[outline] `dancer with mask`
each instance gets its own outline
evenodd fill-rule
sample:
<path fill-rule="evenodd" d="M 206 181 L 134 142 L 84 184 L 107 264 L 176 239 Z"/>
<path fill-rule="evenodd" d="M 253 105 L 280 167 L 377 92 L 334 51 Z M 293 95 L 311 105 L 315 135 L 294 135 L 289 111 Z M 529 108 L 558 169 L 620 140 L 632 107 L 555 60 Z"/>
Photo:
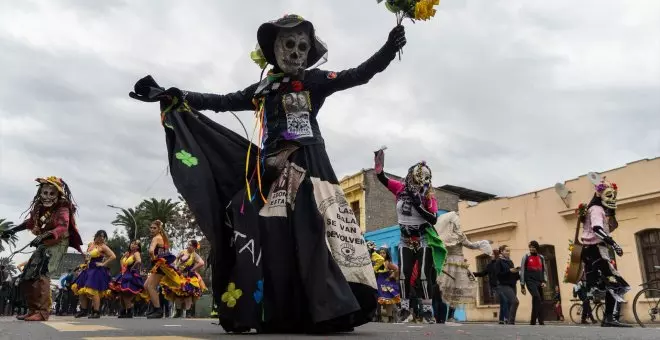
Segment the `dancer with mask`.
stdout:
<path fill-rule="evenodd" d="M 262 25 L 257 32 L 258 47 L 251 56 L 268 76 L 243 90 L 225 95 L 188 92 L 175 88 L 163 89 L 149 75 L 137 82 L 132 97 L 144 101 L 161 102 L 173 183 L 188 203 L 205 235 L 212 242 L 213 290 L 218 293 L 220 323 L 227 332 L 246 332 L 252 329 L 266 333 L 321 333 L 350 331 L 372 319 L 377 307 L 377 286 L 367 247 L 354 214 L 345 198 L 327 155 L 317 116 L 326 99 L 335 93 L 368 83 L 377 73 L 384 71 L 406 42 L 403 26 L 394 27 L 384 45 L 377 53 L 357 67 L 339 72 L 320 70 L 315 65 L 326 60 L 327 48 L 319 38 L 312 23 L 297 15 L 288 15 Z M 204 116 L 197 110 L 212 110 L 218 112 L 254 110 L 258 134 L 256 145 Z"/>
<path fill-rule="evenodd" d="M 37 178 L 38 190 L 30 205 L 28 218 L 21 224 L 13 228 L 2 232 L 1 237 L 7 238 L 19 231 L 29 230 L 37 237 L 30 243 L 37 248 L 28 261 L 20 276 L 21 283 L 19 287 L 21 294 L 26 300 L 28 308 L 27 314 L 17 316 L 18 320 L 33 321 L 48 321 L 52 302 L 50 283 L 50 273 L 57 271 L 68 248 L 72 247 L 82 253 L 81 247 L 82 241 L 76 226 L 75 215 L 77 208 L 68 184 L 60 178 L 52 176 L 43 178 Z"/>
<path fill-rule="evenodd" d="M 193 303 L 197 301 L 203 292 L 206 291 L 206 286 L 201 276 L 196 270 L 203 267 L 205 263 L 197 252 L 201 246 L 197 240 L 190 240 L 186 249 L 179 254 L 175 262 L 175 267 L 182 275 L 186 280 L 182 291 L 180 295 L 175 295 L 174 301 L 176 308 L 176 312 L 173 318 L 185 318 L 187 313 L 191 308 Z M 168 291 L 167 287 L 165 290 Z"/>
<path fill-rule="evenodd" d="M 391 191 L 396 197 L 396 211 L 401 233 L 401 239 L 399 247 L 401 302 L 401 320 L 408 323 L 413 317 L 410 308 L 410 299 L 411 289 L 410 278 L 412 274 L 414 264 L 417 260 L 419 266 L 421 286 L 421 292 L 416 290 L 415 295 L 422 300 L 422 316 L 425 322 L 434 323 L 432 311 L 432 293 L 437 273 L 441 273 L 444 265 L 447 251 L 433 226 L 437 223 L 437 202 L 433 194 L 431 169 L 422 161 L 409 168 L 408 173 L 403 182 L 391 179 L 386 176 L 384 170 L 384 150 L 375 151 L 375 172 L 379 181 Z"/>
<path fill-rule="evenodd" d="M 631 327 L 633 326 L 621 323 L 618 318 L 620 314 L 618 305 L 624 302 L 623 295 L 630 290 L 630 286 L 617 271 L 610 261 L 609 249 L 612 248 L 617 256 L 623 256 L 623 251 L 619 244 L 614 241 L 611 234 L 618 226 L 615 214 L 617 205 L 617 194 L 618 188 L 616 184 L 608 182 L 604 178 L 595 188 L 595 192 L 586 210 L 582 210 L 579 217 L 584 225 L 581 240 L 583 246 L 581 257 L 583 263 L 587 286 L 591 290 L 597 289 L 606 292 L 604 317 L 601 326 L 606 327 Z"/>
<path fill-rule="evenodd" d="M 114 292 L 119 295 L 122 308 L 119 313 L 119 318 L 133 318 L 133 307 L 136 299 L 146 298 L 146 292 L 144 292 L 144 281 L 140 273 L 142 267 L 141 250 L 141 242 L 137 240 L 130 243 L 129 250 L 120 258 L 121 271 L 110 283 L 109 288 Z"/>
<path fill-rule="evenodd" d="M 94 237 L 94 241 L 89 244 L 86 253 L 86 267 L 75 280 L 71 288 L 74 293 L 79 296 L 80 304 L 80 312 L 74 317 L 81 318 L 86 316 L 91 319 L 100 318 L 101 299 L 109 294 L 109 285 L 111 278 L 109 269 L 107 265 L 116 259 L 116 254 L 106 245 L 107 233 L 103 230 L 98 230 Z M 90 310 L 90 301 L 91 303 L 91 313 Z"/>
<path fill-rule="evenodd" d="M 170 247 L 169 240 L 164 230 L 164 224 L 159 220 L 154 220 L 150 226 L 150 231 L 152 238 L 149 250 L 149 253 L 152 259 L 152 268 L 150 274 L 145 282 L 145 287 L 153 307 L 153 311 L 146 315 L 148 319 L 155 319 L 162 318 L 164 313 L 160 303 L 160 297 L 157 288 L 160 285 L 164 293 L 164 297 L 169 301 L 173 301 L 177 295 L 182 295 L 185 282 L 185 278 L 180 274 L 174 266 L 176 258 L 170 251 Z"/>
<path fill-rule="evenodd" d="M 463 248 L 479 250 L 485 255 L 492 256 L 493 252 L 491 244 L 488 240 L 483 240 L 471 242 L 463 232 L 461 228 L 460 219 L 458 213 L 451 211 L 439 216 L 438 221 L 435 225 L 435 229 L 447 250 L 447 257 L 444 267 L 444 272 L 438 274 L 437 282 L 442 293 L 442 299 L 448 305 L 455 308 L 460 305 L 470 305 L 475 303 L 477 283 L 476 279 L 470 270 L 467 262 L 463 254 Z"/>

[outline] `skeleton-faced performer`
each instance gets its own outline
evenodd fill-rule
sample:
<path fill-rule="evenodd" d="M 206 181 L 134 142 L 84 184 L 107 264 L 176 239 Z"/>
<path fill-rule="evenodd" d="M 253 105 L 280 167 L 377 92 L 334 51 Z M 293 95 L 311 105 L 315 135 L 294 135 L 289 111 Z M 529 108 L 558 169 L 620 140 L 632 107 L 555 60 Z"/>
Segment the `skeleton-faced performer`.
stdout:
<path fill-rule="evenodd" d="M 481 250 L 484 254 L 492 256 L 492 248 L 488 240 L 483 240 L 475 242 L 471 242 L 463 232 L 461 228 L 459 215 L 455 212 L 449 212 L 439 216 L 438 220 L 435 227 L 439 237 L 443 242 L 447 250 L 447 256 L 443 272 L 439 273 L 437 281 L 441 292 L 443 301 L 447 304 L 454 307 L 459 305 L 474 304 L 476 295 L 476 279 L 468 267 L 463 254 L 463 247 L 470 249 Z"/>
<path fill-rule="evenodd" d="M 617 203 L 617 187 L 615 183 L 610 183 L 603 179 L 595 188 L 595 193 L 587 208 L 586 213 L 582 216 L 583 230 L 581 237 L 583 247 L 581 255 L 588 289 L 599 289 L 606 292 L 604 317 L 602 323 L 603 327 L 632 327 L 619 322 L 619 311 L 620 305 L 623 301 L 623 295 L 630 290 L 630 286 L 613 266 L 610 260 L 610 247 L 619 256 L 623 256 L 623 250 L 614 240 L 610 234 L 619 226 L 615 214 Z"/>
<path fill-rule="evenodd" d="M 415 288 L 409 284 L 415 262 L 419 264 L 419 279 L 421 283 L 421 291 L 415 291 L 415 296 L 422 300 L 422 316 L 427 323 L 434 323 L 432 311 L 432 291 L 435 281 L 436 274 L 442 272 L 447 250 L 438 236 L 433 226 L 437 220 L 437 201 L 433 195 L 432 174 L 430 169 L 425 162 L 420 162 L 410 167 L 408 173 L 403 182 L 388 178 L 383 170 L 384 164 L 384 150 L 378 150 L 375 157 L 375 170 L 378 180 L 395 195 L 397 216 L 401 234 L 401 238 L 399 246 L 399 265 L 401 296 L 401 318 L 406 322 L 412 320 L 413 316 L 410 312 L 410 302 L 411 290 Z"/>
<path fill-rule="evenodd" d="M 326 99 L 334 93 L 367 83 L 386 68 L 406 41 L 403 26 L 394 27 L 382 49 L 357 67 L 339 72 L 325 71 L 312 66 L 325 59 L 327 49 L 318 37 L 312 23 L 296 15 L 287 16 L 261 25 L 257 33 L 259 50 L 252 55 L 263 64 L 263 70 L 272 65 L 265 79 L 240 91 L 224 95 L 187 92 L 174 88 L 165 91 L 149 76 L 138 81 L 131 96 L 142 101 L 160 101 L 163 109 L 162 120 L 166 133 L 172 177 L 176 187 L 188 203 L 206 237 L 212 242 L 213 291 L 218 293 L 220 324 L 228 332 L 243 332 L 251 329 L 271 333 L 328 332 L 348 331 L 371 320 L 377 307 L 376 281 L 368 250 L 353 212 L 346 200 L 329 160 L 316 116 Z M 232 131 L 210 120 L 196 110 L 231 111 L 256 111 L 258 137 L 255 145 Z"/>
<path fill-rule="evenodd" d="M 38 190 L 30 205 L 28 218 L 21 224 L 4 232 L 1 236 L 8 237 L 19 231 L 29 230 L 37 237 L 30 243 L 37 248 L 27 263 L 21 275 L 20 291 L 27 301 L 28 314 L 16 316 L 18 320 L 33 321 L 48 321 L 52 303 L 50 284 L 50 273 L 57 270 L 68 247 L 72 247 L 82 253 L 81 247 L 82 241 L 78 232 L 74 216 L 77 208 L 67 184 L 60 178 L 52 176 L 44 178 L 37 178 Z"/>

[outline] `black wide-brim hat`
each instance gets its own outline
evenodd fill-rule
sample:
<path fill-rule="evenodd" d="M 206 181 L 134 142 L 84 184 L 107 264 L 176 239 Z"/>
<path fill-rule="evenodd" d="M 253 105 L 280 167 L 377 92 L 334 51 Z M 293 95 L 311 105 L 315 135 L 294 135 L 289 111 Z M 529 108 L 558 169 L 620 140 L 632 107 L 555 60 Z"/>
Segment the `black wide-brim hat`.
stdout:
<path fill-rule="evenodd" d="M 272 65 L 277 65 L 274 49 L 274 43 L 281 28 L 292 28 L 300 26 L 304 26 L 309 31 L 310 40 L 312 45 L 308 54 L 306 67 L 311 67 L 327 54 L 328 50 L 324 43 L 316 36 L 313 24 L 298 15 L 291 14 L 270 22 L 265 23 L 260 26 L 257 33 L 257 37 L 258 43 L 267 62 Z"/>

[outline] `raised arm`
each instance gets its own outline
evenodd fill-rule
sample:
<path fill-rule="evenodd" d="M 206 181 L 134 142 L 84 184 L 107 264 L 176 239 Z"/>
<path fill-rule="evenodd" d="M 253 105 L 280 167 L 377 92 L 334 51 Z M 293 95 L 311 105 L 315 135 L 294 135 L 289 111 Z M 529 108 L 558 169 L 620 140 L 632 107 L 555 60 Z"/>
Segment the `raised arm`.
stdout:
<path fill-rule="evenodd" d="M 327 77 L 319 77 L 325 81 L 321 84 L 320 89 L 323 95 L 328 96 L 335 92 L 366 84 L 378 73 L 384 71 L 395 57 L 398 50 L 406 44 L 405 31 L 403 26 L 397 25 L 389 34 L 388 40 L 380 50 L 370 58 L 355 68 L 348 69 L 337 73 L 321 71 L 326 73 Z"/>
<path fill-rule="evenodd" d="M 426 221 L 432 225 L 435 225 L 437 222 L 437 202 L 435 197 L 431 196 L 427 201 L 428 202 L 423 202 L 419 194 L 412 195 L 413 199 L 413 206 L 417 211 Z"/>
<path fill-rule="evenodd" d="M 398 195 L 402 191 L 404 187 L 403 183 L 395 180 L 390 179 L 385 175 L 384 170 L 384 148 L 375 152 L 374 167 L 377 178 L 381 184 L 388 188 L 394 195 Z"/>

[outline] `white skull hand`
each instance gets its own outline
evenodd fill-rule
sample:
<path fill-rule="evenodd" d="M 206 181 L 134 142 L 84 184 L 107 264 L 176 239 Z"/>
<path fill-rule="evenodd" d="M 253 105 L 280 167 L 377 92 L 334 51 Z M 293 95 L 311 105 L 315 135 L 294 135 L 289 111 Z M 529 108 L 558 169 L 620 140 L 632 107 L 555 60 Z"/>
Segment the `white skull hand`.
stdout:
<path fill-rule="evenodd" d="M 611 209 L 616 209 L 617 207 L 617 191 L 611 187 L 607 187 L 600 195 L 601 195 L 601 199 L 603 206 L 604 206 Z"/>
<path fill-rule="evenodd" d="M 309 34 L 302 28 L 295 28 L 291 29 L 283 29 L 279 31 L 274 46 L 274 52 L 278 66 L 284 73 L 291 74 L 297 74 L 306 68 L 308 53 L 311 47 Z"/>
<path fill-rule="evenodd" d="M 54 205 L 57 201 L 59 197 L 59 191 L 54 185 L 50 184 L 46 184 L 41 187 L 40 194 L 40 199 L 43 206 L 48 208 Z"/>

